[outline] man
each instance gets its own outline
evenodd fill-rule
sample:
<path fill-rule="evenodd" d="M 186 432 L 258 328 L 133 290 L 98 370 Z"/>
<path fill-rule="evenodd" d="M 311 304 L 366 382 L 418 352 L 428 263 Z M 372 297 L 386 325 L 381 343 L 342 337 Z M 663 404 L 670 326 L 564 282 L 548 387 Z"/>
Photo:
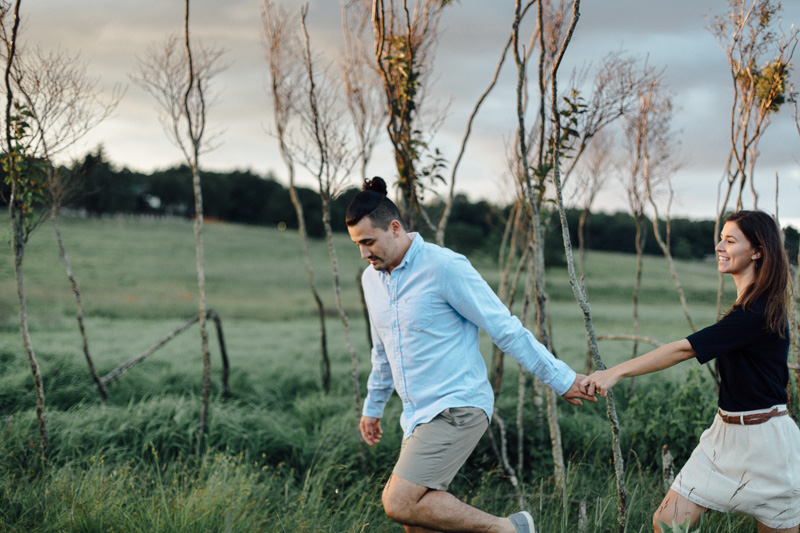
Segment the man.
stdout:
<path fill-rule="evenodd" d="M 362 282 L 370 318 L 373 346 L 371 355 L 372 365 L 360 426 L 361 435 L 370 446 L 380 441 L 382 431 L 380 422 L 386 402 L 394 389 L 402 400 L 404 438 L 399 458 L 383 492 L 383 505 L 388 517 L 402 524 L 407 532 L 444 531 L 510 533 L 535 533 L 531 515 L 523 511 L 507 517 L 497 517 L 470 506 L 445 491 L 485 431 L 493 412 L 493 394 L 478 346 L 478 328 L 485 330 L 495 343 L 571 403 L 579 405 L 582 399 L 597 401 L 579 388 L 579 375 L 549 353 L 507 309 L 465 257 L 424 241 L 419 235 L 406 233 L 397 207 L 386 197 L 386 183 L 378 177 L 365 183 L 364 190 L 355 196 L 348 208 L 346 218 L 349 234 L 373 268 L 364 271 Z"/>

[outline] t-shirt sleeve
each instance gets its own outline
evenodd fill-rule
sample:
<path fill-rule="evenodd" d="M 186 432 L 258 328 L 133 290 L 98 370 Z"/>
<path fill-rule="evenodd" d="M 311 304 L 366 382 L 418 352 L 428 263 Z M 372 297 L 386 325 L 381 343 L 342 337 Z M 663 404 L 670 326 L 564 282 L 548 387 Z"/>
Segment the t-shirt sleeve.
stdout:
<path fill-rule="evenodd" d="M 763 311 L 763 306 L 762 302 L 757 302 L 747 309 L 736 308 L 716 323 L 690 335 L 687 338 L 696 353 L 696 357 L 700 363 L 704 364 L 717 357 L 737 350 L 756 342 L 764 336 Z"/>

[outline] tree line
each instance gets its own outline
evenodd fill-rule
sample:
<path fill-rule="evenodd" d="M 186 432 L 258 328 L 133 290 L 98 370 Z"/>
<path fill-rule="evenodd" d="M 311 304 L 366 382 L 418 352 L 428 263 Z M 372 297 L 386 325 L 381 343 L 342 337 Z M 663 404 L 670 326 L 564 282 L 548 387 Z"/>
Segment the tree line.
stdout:
<path fill-rule="evenodd" d="M 94 217 L 121 214 L 194 217 L 191 171 L 185 164 L 147 173 L 117 167 L 107 159 L 103 147 L 99 147 L 61 170 L 62 175 L 70 176 L 70 194 L 63 207 Z M 206 218 L 235 223 L 297 229 L 297 220 L 288 190 L 270 170 L 265 177 L 249 169 L 220 172 L 207 171 L 202 172 L 203 207 Z M 463 254 L 494 254 L 499 247 L 512 206 L 494 204 L 485 200 L 471 201 L 465 194 L 456 194 L 452 205 L 448 233 L 448 246 Z M 636 229 L 632 215 L 626 212 L 594 212 L 588 218 L 583 232 L 586 249 L 635 254 L 634 246 Z M 682 259 L 701 259 L 712 254 L 710 236 L 714 231 L 714 220 L 697 220 L 677 218 L 670 220 L 670 237 L 673 256 Z M 307 212 L 306 221 L 309 237 L 324 238 L 320 196 L 314 189 L 297 186 L 297 192 Z M 559 245 L 561 239 L 559 222 L 554 211 L 545 221 L 546 250 L 551 251 L 545 259 L 548 266 L 563 265 L 565 261 Z M 346 232 L 345 209 L 358 189 L 352 187 L 343 191 L 331 204 L 331 224 L 335 232 Z M 785 228 L 786 245 L 789 257 L 796 261 L 800 233 L 791 226 Z M 582 210 L 570 207 L 567 211 L 570 234 L 574 242 L 578 241 L 578 228 Z M 645 237 L 644 254 L 660 255 L 661 251 L 655 239 Z M 428 206 L 428 212 L 439 217 L 445 204 L 437 197 Z M 434 241 L 435 237 L 430 229 L 420 226 L 420 231 L 427 240 Z M 8 194 L 3 194 L 0 200 L 4 205 Z"/>

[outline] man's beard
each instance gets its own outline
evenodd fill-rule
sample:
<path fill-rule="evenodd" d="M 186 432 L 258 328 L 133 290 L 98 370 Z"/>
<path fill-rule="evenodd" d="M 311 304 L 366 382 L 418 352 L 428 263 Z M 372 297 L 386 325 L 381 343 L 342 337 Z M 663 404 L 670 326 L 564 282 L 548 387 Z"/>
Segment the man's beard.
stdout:
<path fill-rule="evenodd" d="M 371 260 L 375 260 L 375 262 L 369 261 L 375 270 L 380 271 L 386 271 L 388 270 L 386 262 L 382 258 L 375 256 L 371 256 L 367 259 Z"/>

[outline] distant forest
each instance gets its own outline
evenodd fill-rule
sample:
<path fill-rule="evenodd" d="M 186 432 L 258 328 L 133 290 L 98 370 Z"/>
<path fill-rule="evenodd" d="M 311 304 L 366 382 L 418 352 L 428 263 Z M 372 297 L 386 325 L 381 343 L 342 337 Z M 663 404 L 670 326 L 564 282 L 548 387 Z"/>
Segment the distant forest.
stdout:
<path fill-rule="evenodd" d="M 71 189 L 63 208 L 91 216 L 131 214 L 192 217 L 194 204 L 190 169 L 184 165 L 144 174 L 124 168 L 117 169 L 106 157 L 101 147 L 69 166 L 59 168 L 62 175 L 68 177 Z M 297 217 L 288 190 L 270 172 L 266 177 L 246 170 L 222 173 L 202 171 L 203 208 L 206 219 L 291 229 L 297 227 Z M 465 254 L 496 254 L 501 242 L 510 206 L 497 206 L 485 201 L 472 202 L 464 195 L 458 195 L 455 199 L 446 234 L 446 246 Z M 611 214 L 595 212 L 587 219 L 585 244 L 587 249 L 629 253 L 634 253 L 635 226 L 631 214 L 620 212 Z M 671 222 L 670 240 L 673 257 L 685 259 L 708 257 L 713 251 L 714 221 L 673 218 Z M 298 187 L 298 195 L 304 207 L 308 232 L 311 237 L 320 238 L 324 236 L 319 195 L 312 189 Z M 564 263 L 560 224 L 556 213 L 552 213 L 547 224 L 547 264 L 552 265 Z M 344 213 L 349 202 L 358 189 L 352 188 L 340 195 L 332 206 L 332 223 L 334 231 L 345 232 Z M 792 261 L 796 263 L 799 234 L 795 228 L 789 226 L 785 231 L 787 250 Z M 577 209 L 568 209 L 567 214 L 573 246 L 578 247 L 577 229 L 581 211 Z M 646 228 L 651 234 L 645 245 L 645 254 L 658 255 L 662 253 L 652 235 L 652 224 L 647 220 Z M 431 213 L 437 215 L 442 203 L 434 199 L 429 206 Z M 3 190 L 0 200 L 5 205 L 9 191 Z M 433 237 L 422 228 L 421 234 L 432 242 Z"/>

